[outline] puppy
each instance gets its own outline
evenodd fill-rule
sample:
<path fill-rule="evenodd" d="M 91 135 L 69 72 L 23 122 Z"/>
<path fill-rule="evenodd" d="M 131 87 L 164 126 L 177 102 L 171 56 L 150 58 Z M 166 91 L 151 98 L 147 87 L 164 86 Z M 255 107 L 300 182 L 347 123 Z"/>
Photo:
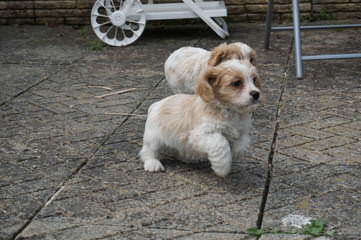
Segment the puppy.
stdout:
<path fill-rule="evenodd" d="M 249 61 L 253 65 L 255 65 L 255 51 L 247 45 L 240 42 L 229 44 L 222 44 L 218 46 L 211 51 L 208 51 L 200 48 L 190 47 L 182 47 L 171 54 L 165 62 L 165 75 L 168 83 L 174 93 L 186 93 L 193 94 L 197 85 L 197 81 L 202 73 L 210 66 L 216 66 L 225 61 L 232 59 L 245 60 Z"/>
<path fill-rule="evenodd" d="M 261 97 L 261 82 L 255 68 L 247 61 L 229 60 L 221 63 L 215 67 L 210 68 L 202 74 L 196 89 L 196 95 L 177 94 L 170 96 L 152 104 L 148 111 L 142 148 L 139 155 L 144 164 L 144 169 L 151 172 L 165 170 L 159 159 L 160 149 L 164 147 L 176 150 L 181 160 L 186 161 L 196 161 L 209 160 L 212 168 L 217 175 L 223 177 L 231 171 L 232 156 L 236 156 L 249 145 L 249 133 L 252 124 L 251 113 L 259 105 Z"/>

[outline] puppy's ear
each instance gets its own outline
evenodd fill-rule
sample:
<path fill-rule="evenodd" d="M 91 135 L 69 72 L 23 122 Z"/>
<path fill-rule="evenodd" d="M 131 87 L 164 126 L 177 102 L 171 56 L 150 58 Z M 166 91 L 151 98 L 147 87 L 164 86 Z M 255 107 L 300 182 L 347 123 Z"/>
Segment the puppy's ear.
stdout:
<path fill-rule="evenodd" d="M 223 43 L 216 47 L 211 51 L 211 55 L 208 61 L 208 65 L 211 66 L 216 66 L 221 63 L 224 59 L 226 55 L 227 48 L 227 44 L 225 43 Z"/>
<path fill-rule="evenodd" d="M 254 50 L 253 49 L 250 55 L 250 63 L 254 66 L 256 66 L 256 51 Z"/>
<path fill-rule="evenodd" d="M 219 76 L 219 70 L 216 68 L 210 68 L 202 75 L 198 82 L 198 84 L 196 90 L 196 94 L 200 96 L 205 102 L 210 102 L 215 99 L 214 87 L 216 83 Z"/>
<path fill-rule="evenodd" d="M 254 76 L 254 80 L 253 80 L 256 87 L 260 89 L 262 89 L 262 85 L 263 83 L 258 73 Z"/>

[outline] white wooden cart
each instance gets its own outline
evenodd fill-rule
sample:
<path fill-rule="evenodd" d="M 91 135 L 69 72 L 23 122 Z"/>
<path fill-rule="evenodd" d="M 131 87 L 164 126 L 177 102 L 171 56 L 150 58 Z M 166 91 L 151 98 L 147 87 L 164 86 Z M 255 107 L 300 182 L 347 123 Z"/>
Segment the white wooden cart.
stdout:
<path fill-rule="evenodd" d="M 184 0 L 182 3 L 153 3 L 153 0 L 148 0 L 148 4 L 143 4 L 138 0 L 97 0 L 92 8 L 91 17 L 91 25 L 96 35 L 105 43 L 112 46 L 125 46 L 131 44 L 139 38 L 145 29 L 146 21 L 155 20 L 180 19 L 201 18 L 207 24 L 222 38 L 229 36 L 227 24 L 222 17 L 227 16 L 227 10 L 223 1 Z"/>

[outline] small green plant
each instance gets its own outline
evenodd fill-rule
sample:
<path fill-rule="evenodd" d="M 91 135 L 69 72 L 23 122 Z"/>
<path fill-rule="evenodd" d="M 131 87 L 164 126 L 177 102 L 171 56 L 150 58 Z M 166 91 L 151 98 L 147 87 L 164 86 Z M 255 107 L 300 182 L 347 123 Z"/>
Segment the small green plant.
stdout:
<path fill-rule="evenodd" d="M 81 36 L 85 36 L 89 34 L 87 27 L 83 26 L 79 28 L 79 31 Z"/>
<path fill-rule="evenodd" d="M 322 9 L 318 12 L 314 12 L 309 15 L 303 16 L 301 17 L 301 21 L 307 22 L 311 22 L 323 20 L 334 20 L 336 19 L 334 15 L 326 10 L 324 9 Z"/>
<path fill-rule="evenodd" d="M 263 235 L 264 234 L 288 234 L 292 235 L 297 234 L 301 234 L 310 235 L 314 237 L 327 236 L 331 237 L 335 235 L 336 234 L 336 230 L 335 229 L 328 231 L 326 231 L 327 223 L 323 220 L 320 219 L 310 220 L 310 224 L 305 225 L 301 230 L 295 231 L 284 231 L 276 229 L 265 229 L 251 228 L 247 229 L 247 233 L 252 236 L 259 237 Z"/>
<path fill-rule="evenodd" d="M 263 236 L 261 235 L 265 233 L 264 230 L 256 228 L 249 228 L 248 230 L 247 228 L 247 232 L 249 235 L 258 237 Z"/>
<path fill-rule="evenodd" d="M 96 40 L 91 41 L 90 44 L 90 49 L 94 51 L 98 51 L 102 50 L 105 46 L 106 45 L 102 42 L 96 39 Z"/>
<path fill-rule="evenodd" d="M 334 20 L 335 18 L 332 14 L 328 12 L 324 9 L 321 9 L 319 13 L 319 20 Z"/>
<path fill-rule="evenodd" d="M 304 234 L 307 234 L 315 237 L 324 236 L 333 236 L 336 234 L 336 230 L 334 229 L 326 232 L 326 228 L 327 224 L 324 220 L 318 219 L 314 220 L 309 221 L 311 222 L 311 223 L 304 226 L 303 231 Z"/>
<path fill-rule="evenodd" d="M 326 223 L 322 220 L 311 220 L 310 222 L 312 223 L 305 225 L 303 229 L 303 233 L 306 234 L 311 235 L 317 237 L 322 235 L 325 233 Z"/>

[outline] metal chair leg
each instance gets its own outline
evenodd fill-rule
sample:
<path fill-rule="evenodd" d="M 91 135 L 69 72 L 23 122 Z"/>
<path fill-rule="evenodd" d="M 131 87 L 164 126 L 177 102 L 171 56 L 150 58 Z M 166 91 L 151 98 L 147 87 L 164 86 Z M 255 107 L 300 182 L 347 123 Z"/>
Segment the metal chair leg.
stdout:
<path fill-rule="evenodd" d="M 292 0 L 293 21 L 294 38 L 295 44 L 295 48 L 296 68 L 296 76 L 299 80 L 303 78 L 303 71 L 302 52 L 301 34 L 300 29 L 300 19 L 299 4 L 299 0 Z"/>
<path fill-rule="evenodd" d="M 361 24 L 352 24 L 330 25 L 322 25 L 304 26 L 300 26 L 300 19 L 299 0 L 292 0 L 293 26 L 280 26 L 272 27 L 272 20 L 273 0 L 268 0 L 268 5 L 266 23 L 266 32 L 265 41 L 264 45 L 267 50 L 270 46 L 270 36 L 272 31 L 282 31 L 293 30 L 294 34 L 295 49 L 296 71 L 296 76 L 298 79 L 302 79 L 304 74 L 303 65 L 303 61 L 321 60 L 334 59 L 346 59 L 361 58 L 361 53 L 335 54 L 312 55 L 308 56 L 302 56 L 301 30 L 333 29 L 340 28 L 360 28 Z"/>
<path fill-rule="evenodd" d="M 269 49 L 270 47 L 270 39 L 272 28 L 273 9 L 273 0 L 268 0 L 268 5 L 266 19 L 266 30 L 265 41 L 264 45 L 265 49 Z"/>

